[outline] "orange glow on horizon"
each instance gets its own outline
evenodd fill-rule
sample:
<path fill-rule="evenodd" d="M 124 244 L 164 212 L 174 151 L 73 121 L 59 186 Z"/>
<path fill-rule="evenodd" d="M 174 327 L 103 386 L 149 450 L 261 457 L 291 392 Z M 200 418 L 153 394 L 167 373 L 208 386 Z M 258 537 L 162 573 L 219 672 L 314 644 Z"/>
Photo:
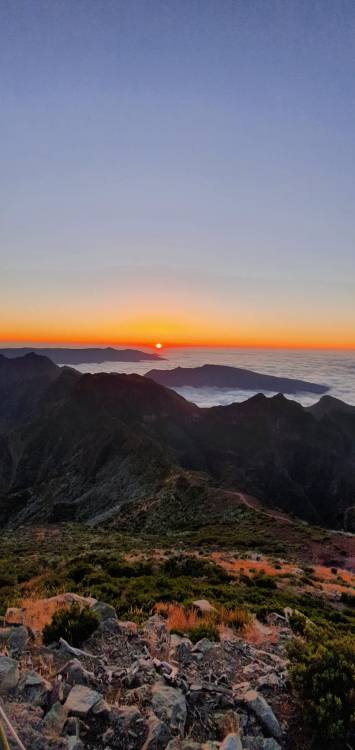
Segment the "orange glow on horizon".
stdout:
<path fill-rule="evenodd" d="M 323 350 L 334 350 L 355 351 L 355 339 L 351 341 L 342 340 L 336 340 L 321 341 L 304 337 L 262 337 L 245 336 L 237 337 L 208 337 L 192 335 L 186 338 L 171 336 L 163 345 L 159 342 L 152 344 L 152 336 L 131 336 L 123 335 L 115 337 L 103 335 L 80 335 L 79 331 L 75 334 L 67 332 L 53 334 L 49 331 L 41 335 L 34 332 L 25 330 L 21 332 L 0 332 L 0 346 L 12 345 L 17 346 L 60 346 L 135 347 L 142 347 L 150 349 L 157 349 L 163 353 L 168 349 L 177 348 L 258 348 L 308 350 L 314 349 Z"/>

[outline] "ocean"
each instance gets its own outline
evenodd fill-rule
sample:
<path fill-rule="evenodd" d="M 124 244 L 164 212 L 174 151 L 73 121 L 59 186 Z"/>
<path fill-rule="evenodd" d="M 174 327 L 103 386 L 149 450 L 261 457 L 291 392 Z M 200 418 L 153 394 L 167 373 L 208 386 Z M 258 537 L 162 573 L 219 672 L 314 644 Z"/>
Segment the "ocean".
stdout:
<path fill-rule="evenodd" d="M 171 369 L 178 366 L 193 367 L 209 364 L 221 364 L 244 368 L 268 374 L 305 380 L 329 386 L 329 394 L 355 406 L 355 351 L 303 350 L 234 348 L 166 348 L 160 354 L 166 358 L 155 362 L 127 363 L 116 363 L 108 362 L 97 365 L 91 364 L 76 366 L 81 372 L 105 372 L 136 373 L 143 375 L 152 368 Z M 175 389 L 182 396 L 200 406 L 207 407 L 215 405 L 224 405 L 250 398 L 256 392 L 232 389 L 180 387 Z M 307 406 L 319 401 L 319 396 L 305 392 L 288 397 Z M 264 392 L 270 396 L 271 392 Z"/>

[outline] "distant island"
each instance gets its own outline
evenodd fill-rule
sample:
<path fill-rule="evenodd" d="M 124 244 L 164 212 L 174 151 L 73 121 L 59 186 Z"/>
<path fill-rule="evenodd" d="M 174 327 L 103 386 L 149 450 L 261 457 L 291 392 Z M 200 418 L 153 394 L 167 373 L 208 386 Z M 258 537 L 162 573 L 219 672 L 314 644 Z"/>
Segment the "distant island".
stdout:
<path fill-rule="evenodd" d="M 204 387 L 232 388 L 244 390 L 259 391 L 268 391 L 286 394 L 295 394 L 302 391 L 318 394 L 325 394 L 329 389 L 328 385 L 312 383 L 305 381 L 268 375 L 240 368 L 229 366 L 206 364 L 195 368 L 187 368 L 179 367 L 169 370 L 163 370 L 153 369 L 146 373 L 145 377 L 149 378 L 160 384 L 171 388 L 185 386 L 190 386 L 199 388 Z"/>
<path fill-rule="evenodd" d="M 28 354 L 32 353 L 45 356 L 56 364 L 79 365 L 88 363 L 93 363 L 97 364 L 107 362 L 130 362 L 153 361 L 165 359 L 154 353 L 149 353 L 134 349 L 117 349 L 112 347 L 102 348 L 36 348 L 26 347 L 24 348 L 8 348 L 0 349 L 0 354 L 8 358 L 13 358 L 22 357 Z"/>

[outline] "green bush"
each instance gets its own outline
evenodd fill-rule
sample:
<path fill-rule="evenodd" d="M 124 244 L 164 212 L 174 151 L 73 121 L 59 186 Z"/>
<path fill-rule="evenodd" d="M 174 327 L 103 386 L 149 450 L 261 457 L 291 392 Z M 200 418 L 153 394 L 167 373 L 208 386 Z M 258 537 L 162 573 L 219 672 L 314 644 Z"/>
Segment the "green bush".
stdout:
<path fill-rule="evenodd" d="M 62 637 L 71 645 L 75 646 L 79 646 L 92 634 L 99 624 L 99 618 L 97 614 L 87 607 L 81 608 L 77 603 L 73 603 L 69 609 L 60 609 L 54 613 L 51 623 L 45 626 L 43 630 L 43 642 L 47 645 L 57 641 Z"/>
<path fill-rule="evenodd" d="M 256 586 L 264 589 L 273 590 L 277 589 L 277 585 L 275 581 L 271 576 L 261 574 L 256 576 L 253 580 Z"/>
<path fill-rule="evenodd" d="M 186 633 L 187 635 L 194 644 L 205 637 L 211 641 L 219 641 L 220 639 L 219 633 L 217 628 L 214 624 L 210 623 L 205 624 L 201 623 L 201 624 L 188 629 Z"/>
<path fill-rule="evenodd" d="M 313 747 L 318 748 L 330 747 L 334 750 L 342 749 L 353 742 L 355 729 L 355 639 L 349 636 L 336 639 L 322 638 L 322 631 L 318 630 L 316 634 L 307 641 L 296 639 L 288 649 L 291 662 L 290 675 L 293 687 L 299 699 L 302 715 L 309 727 L 314 739 Z"/>

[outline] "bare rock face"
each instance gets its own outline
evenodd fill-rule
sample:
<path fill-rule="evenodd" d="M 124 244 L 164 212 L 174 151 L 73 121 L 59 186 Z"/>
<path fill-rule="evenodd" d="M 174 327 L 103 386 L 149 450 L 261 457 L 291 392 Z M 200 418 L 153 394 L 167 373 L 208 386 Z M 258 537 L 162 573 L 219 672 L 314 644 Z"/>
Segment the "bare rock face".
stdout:
<path fill-rule="evenodd" d="M 148 719 L 148 736 L 141 750 L 165 750 L 171 737 L 171 732 L 169 726 L 158 718 L 155 714 L 151 714 Z"/>
<path fill-rule="evenodd" d="M 127 750 L 141 750 L 149 732 L 148 723 L 137 706 L 123 706 L 112 711 L 111 724 L 113 732 L 109 739 L 109 745 L 115 750 L 120 750 L 124 748 Z"/>
<path fill-rule="evenodd" d="M 282 731 L 280 725 L 271 708 L 263 696 L 258 693 L 254 690 L 249 690 L 244 696 L 244 701 L 247 706 L 257 717 L 262 725 L 273 738 L 280 739 L 282 736 Z"/>
<path fill-rule="evenodd" d="M 17 661 L 9 657 L 5 656 L 0 656 L 0 694 L 4 694 L 13 689 L 17 686 L 19 679 L 19 673 Z"/>
<path fill-rule="evenodd" d="M 88 686 L 93 684 L 95 681 L 95 677 L 93 673 L 86 670 L 79 660 L 75 658 L 70 661 L 65 666 L 61 671 L 61 673 L 65 679 L 66 683 L 72 686 L 77 685 L 84 685 Z"/>
<path fill-rule="evenodd" d="M 27 627 L 23 625 L 19 625 L 21 626 L 12 628 L 8 640 L 8 646 L 11 656 L 16 656 L 20 654 L 25 651 L 29 641 L 30 635 Z"/>
<path fill-rule="evenodd" d="M 56 701 L 53 705 L 44 718 L 44 722 L 47 730 L 51 733 L 60 735 L 62 733 L 65 723 L 67 719 L 67 711 L 60 701 Z"/>
<path fill-rule="evenodd" d="M 18 686 L 18 690 L 25 701 L 33 705 L 42 707 L 46 706 L 50 694 L 52 689 L 51 683 L 46 680 L 45 678 L 33 671 L 28 671 L 22 675 Z"/>
<path fill-rule="evenodd" d="M 172 730 L 183 734 L 187 716 L 187 707 L 185 698 L 183 692 L 179 689 L 168 686 L 161 682 L 159 682 L 154 685 L 152 692 L 152 707 L 156 715 L 163 721 L 167 722 L 170 726 Z"/>
<path fill-rule="evenodd" d="M 223 741 L 221 745 L 220 746 L 220 750 L 242 750 L 242 744 L 240 738 L 240 736 L 236 734 L 229 734 Z"/>
<path fill-rule="evenodd" d="M 69 715 L 76 716 L 80 718 L 86 718 L 94 708 L 102 699 L 102 695 L 99 693 L 83 685 L 74 685 L 69 694 L 65 704 L 65 708 Z"/>

